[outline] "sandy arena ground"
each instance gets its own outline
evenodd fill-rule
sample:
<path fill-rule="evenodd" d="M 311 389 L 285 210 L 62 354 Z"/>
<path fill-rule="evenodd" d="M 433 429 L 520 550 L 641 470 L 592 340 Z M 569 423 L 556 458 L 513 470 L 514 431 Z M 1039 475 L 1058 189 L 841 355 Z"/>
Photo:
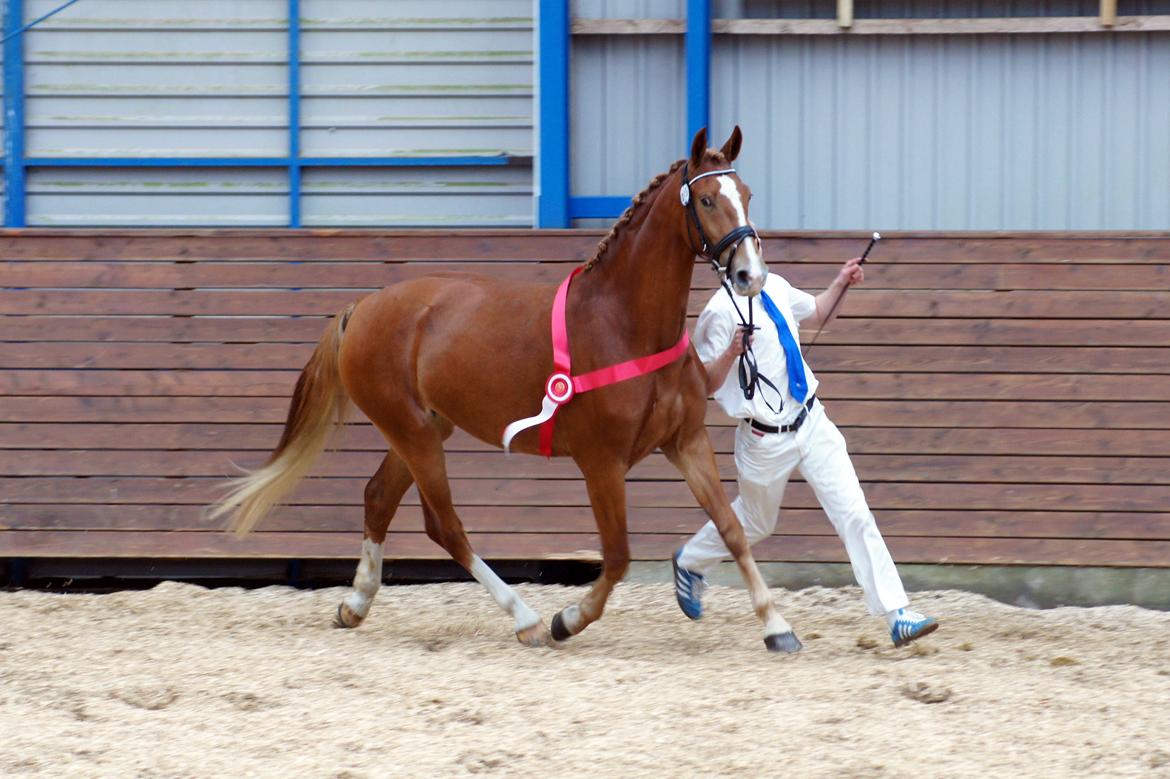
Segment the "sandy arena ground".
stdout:
<path fill-rule="evenodd" d="M 343 591 L 273 588 L 251 591 L 165 584 L 150 591 L 107 595 L 0 593 L 0 775 L 55 777 L 352 777 L 468 775 L 894 777 L 1041 777 L 1170 776 L 1170 614 L 1126 607 L 1029 611 L 957 592 L 918 594 L 915 605 L 942 618 L 941 630 L 915 647 L 893 650 L 879 621 L 864 615 L 858 590 L 777 591 L 779 603 L 807 646 L 799 656 L 767 654 L 742 590 L 713 588 L 706 598 L 708 617 L 696 625 L 680 616 L 667 585 L 619 586 L 604 619 L 559 649 L 527 649 L 513 640 L 508 619 L 476 584 L 383 588 L 365 625 L 354 632 L 332 629 L 329 620 Z M 518 589 L 547 619 L 584 590 L 531 585 Z"/>

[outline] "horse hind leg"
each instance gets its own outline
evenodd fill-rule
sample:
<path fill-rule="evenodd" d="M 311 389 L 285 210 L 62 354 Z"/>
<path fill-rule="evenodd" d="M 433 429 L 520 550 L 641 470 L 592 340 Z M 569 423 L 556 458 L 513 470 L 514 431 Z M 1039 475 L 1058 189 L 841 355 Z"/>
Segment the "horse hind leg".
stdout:
<path fill-rule="evenodd" d="M 543 646 L 551 643 L 548 630 L 537 613 L 476 554 L 471 546 L 463 525 L 454 508 L 446 470 L 443 440 L 451 431 L 450 422 L 433 417 L 429 421 L 409 428 L 400 425 L 394 429 L 392 443 L 401 454 L 414 477 L 422 501 L 427 535 L 445 550 L 485 588 L 500 607 L 513 616 L 515 634 L 521 643 L 531 646 Z"/>
<path fill-rule="evenodd" d="M 548 634 L 538 614 L 529 608 L 513 589 L 503 582 L 487 564 L 472 551 L 461 522 L 456 516 L 454 524 L 445 522 L 424 498 L 422 505 L 426 532 L 429 538 L 444 549 L 471 573 L 476 580 L 487 589 L 499 606 L 515 617 L 515 631 L 518 641 L 529 646 L 540 646 L 549 644 Z"/>
<path fill-rule="evenodd" d="M 364 497 L 365 517 L 361 557 L 353 582 L 353 589 L 338 606 L 334 621 L 335 626 L 341 628 L 356 628 L 366 618 L 373 600 L 381 586 L 383 549 L 388 529 L 403 496 L 414 480 L 404 462 L 392 449 L 387 454 L 378 470 L 366 485 Z"/>

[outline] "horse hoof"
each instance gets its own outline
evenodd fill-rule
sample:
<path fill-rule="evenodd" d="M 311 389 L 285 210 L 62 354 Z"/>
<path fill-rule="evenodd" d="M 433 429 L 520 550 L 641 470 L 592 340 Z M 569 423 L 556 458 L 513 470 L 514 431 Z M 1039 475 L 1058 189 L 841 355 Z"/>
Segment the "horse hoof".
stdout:
<path fill-rule="evenodd" d="M 766 636 L 764 640 L 768 651 L 774 652 L 793 653 L 799 652 L 804 647 L 793 631 Z"/>
<path fill-rule="evenodd" d="M 551 624 L 551 634 L 553 639 L 558 642 L 564 642 L 573 635 L 566 626 L 563 617 L 563 612 L 558 612 L 554 617 Z"/>
<path fill-rule="evenodd" d="M 339 604 L 338 608 L 332 623 L 335 628 L 346 629 L 356 628 L 361 624 L 364 618 L 353 612 L 344 602 Z"/>
<path fill-rule="evenodd" d="M 516 636 L 518 641 L 523 644 L 530 647 L 538 647 L 551 645 L 551 641 L 549 632 L 541 621 L 528 628 L 516 631 Z"/>

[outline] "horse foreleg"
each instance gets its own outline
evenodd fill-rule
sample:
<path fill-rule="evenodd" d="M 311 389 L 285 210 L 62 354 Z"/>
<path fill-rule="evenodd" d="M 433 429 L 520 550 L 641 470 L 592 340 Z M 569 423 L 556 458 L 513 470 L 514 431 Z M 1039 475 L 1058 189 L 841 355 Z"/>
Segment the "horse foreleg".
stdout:
<path fill-rule="evenodd" d="M 603 558 L 602 573 L 580 603 L 564 609 L 555 616 L 551 624 L 552 637 L 561 642 L 576 634 L 601 617 L 608 598 L 614 587 L 624 576 L 629 566 L 630 556 L 626 522 L 625 469 L 616 464 L 608 464 L 598 467 L 580 463 L 585 480 L 601 541 Z"/>
<path fill-rule="evenodd" d="M 383 548 L 389 526 L 406 491 L 414 480 L 400 457 L 391 449 L 365 488 L 364 500 L 365 510 L 364 534 L 361 559 L 353 581 L 353 590 L 339 605 L 334 620 L 335 627 L 355 628 L 364 620 L 381 585 Z"/>
<path fill-rule="evenodd" d="M 663 447 L 664 454 L 679 469 L 697 500 L 713 521 L 724 543 L 735 559 L 749 591 L 753 608 L 764 624 L 764 639 L 769 651 L 796 652 L 802 645 L 776 608 L 770 592 L 757 566 L 740 523 L 732 510 L 720 479 L 709 437 L 704 429 L 700 428 Z"/>

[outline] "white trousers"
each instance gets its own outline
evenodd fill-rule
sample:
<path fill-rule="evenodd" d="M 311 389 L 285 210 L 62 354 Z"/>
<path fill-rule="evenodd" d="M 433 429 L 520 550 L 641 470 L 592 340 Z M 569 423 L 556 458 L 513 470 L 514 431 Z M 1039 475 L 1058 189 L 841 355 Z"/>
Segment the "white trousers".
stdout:
<path fill-rule="evenodd" d="M 908 600 L 894 564 L 867 503 L 847 451 L 845 439 L 817 401 L 797 433 L 757 434 L 745 420 L 738 425 L 735 444 L 735 460 L 738 473 L 739 495 L 731 504 L 751 545 L 772 534 L 777 523 L 782 497 L 790 475 L 796 467 L 811 487 L 844 545 L 857 583 L 862 587 L 869 612 L 877 615 L 908 606 Z M 730 555 L 713 522 L 709 521 L 685 545 L 679 559 L 680 567 L 705 574 Z"/>

